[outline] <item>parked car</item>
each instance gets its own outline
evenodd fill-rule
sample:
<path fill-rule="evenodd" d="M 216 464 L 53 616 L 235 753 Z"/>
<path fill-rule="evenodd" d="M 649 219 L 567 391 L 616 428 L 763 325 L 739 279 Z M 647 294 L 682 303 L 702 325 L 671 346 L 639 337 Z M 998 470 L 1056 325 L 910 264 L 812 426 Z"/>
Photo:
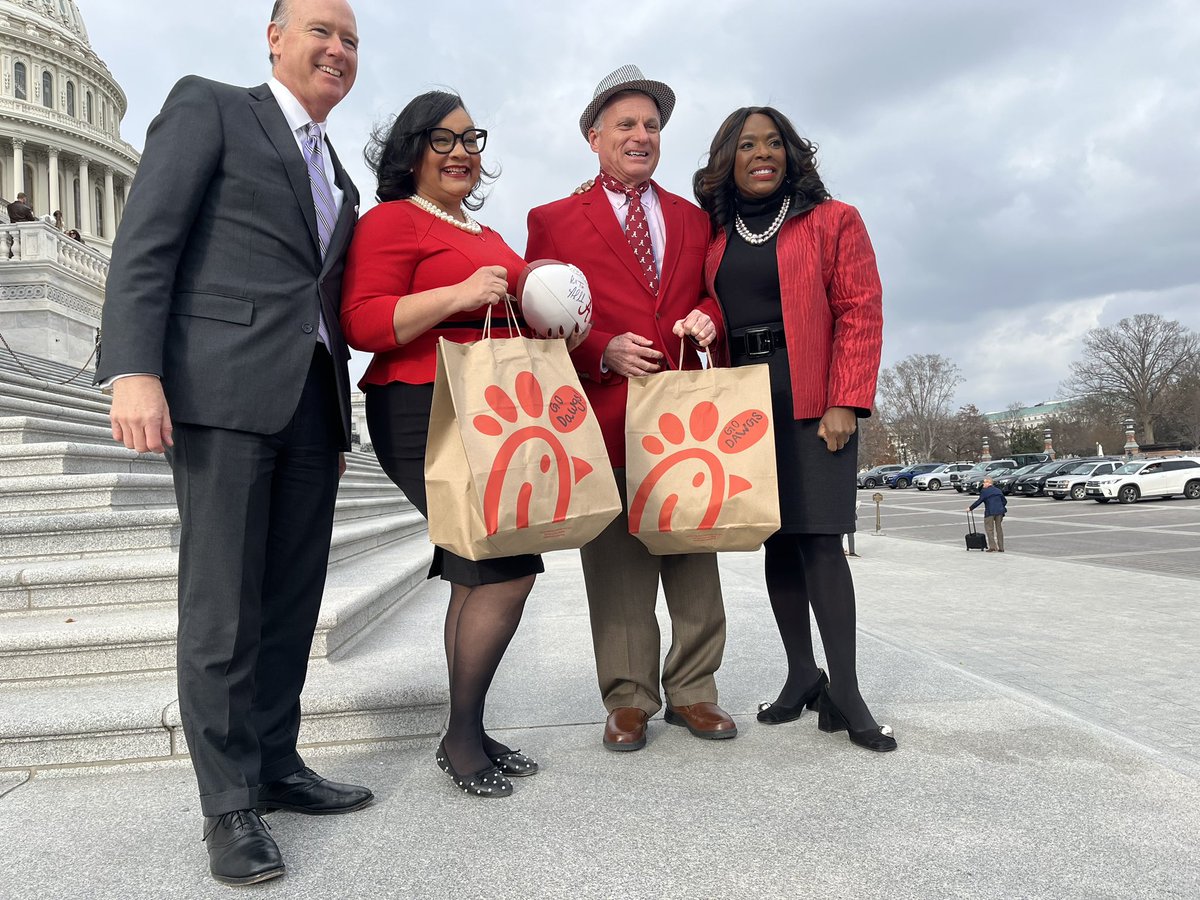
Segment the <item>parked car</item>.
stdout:
<path fill-rule="evenodd" d="M 908 466 L 900 471 L 884 475 L 884 479 L 889 488 L 896 489 L 905 489 L 911 484 L 916 476 L 932 471 L 942 465 L 938 463 L 921 463 Z"/>
<path fill-rule="evenodd" d="M 877 487 L 883 484 L 883 478 L 885 474 L 896 472 L 905 467 L 898 465 L 880 465 L 867 470 L 861 473 L 857 477 L 857 483 L 859 488 L 864 488 L 869 489 Z"/>
<path fill-rule="evenodd" d="M 1133 460 L 1119 467 L 1110 475 L 1088 480 L 1085 490 L 1085 496 L 1104 504 L 1115 498 L 1122 503 L 1132 503 L 1144 497 L 1169 497 L 1179 493 L 1189 499 L 1200 499 L 1200 457 L 1172 457 L 1159 459 Z"/>
<path fill-rule="evenodd" d="M 1005 495 L 1009 495 L 1012 491 L 1012 487 L 1016 479 L 1031 472 L 1045 463 L 1039 462 L 1034 462 L 1009 471 L 1001 475 L 993 475 L 994 485 L 999 488 Z"/>
<path fill-rule="evenodd" d="M 966 471 L 972 468 L 972 463 L 952 463 L 941 465 L 929 472 L 916 476 L 913 480 L 913 485 L 919 490 L 939 491 L 944 484 L 949 484 L 952 475 Z"/>
<path fill-rule="evenodd" d="M 1060 460 L 1043 464 L 1025 475 L 1020 477 L 1014 482 L 1011 490 L 1012 494 L 1027 496 L 1041 496 L 1044 492 L 1044 487 L 1047 479 L 1055 475 L 1064 474 L 1070 469 L 1087 461 L 1079 459 Z"/>
<path fill-rule="evenodd" d="M 1010 458 L 1006 458 L 987 462 L 979 462 L 966 471 L 958 473 L 951 473 L 951 483 L 958 492 L 963 492 L 964 488 L 962 481 L 969 476 L 980 475 L 1003 468 L 1013 469 L 1017 467 L 1016 461 Z"/>
<path fill-rule="evenodd" d="M 1076 467 L 1047 479 L 1044 488 L 1045 493 L 1057 500 L 1063 500 L 1069 498 L 1073 500 L 1084 500 L 1086 491 L 1086 485 L 1089 479 L 1111 474 L 1122 464 L 1117 459 L 1100 459 L 1086 462 Z"/>
<path fill-rule="evenodd" d="M 982 483 L 985 478 L 990 478 L 994 480 L 1016 470 L 1005 466 L 986 473 L 981 472 L 962 479 L 963 487 L 963 492 L 974 495 L 978 495 L 982 489 Z"/>
<path fill-rule="evenodd" d="M 1039 453 L 1009 454 L 1007 458 L 1011 458 L 1020 466 L 1043 464 L 1052 461 L 1049 452 L 1037 452 Z"/>

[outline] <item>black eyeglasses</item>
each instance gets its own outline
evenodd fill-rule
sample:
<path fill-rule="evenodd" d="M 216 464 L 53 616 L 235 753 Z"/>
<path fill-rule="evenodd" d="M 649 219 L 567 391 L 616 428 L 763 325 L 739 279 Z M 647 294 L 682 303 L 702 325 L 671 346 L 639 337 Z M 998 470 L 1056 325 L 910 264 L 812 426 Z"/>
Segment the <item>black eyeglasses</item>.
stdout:
<path fill-rule="evenodd" d="M 488 131 L 481 129 L 470 129 L 460 134 L 445 128 L 435 127 L 425 131 L 430 148 L 438 154 L 446 155 L 452 152 L 456 143 L 461 141 L 464 149 L 469 155 L 479 155 L 485 147 Z"/>

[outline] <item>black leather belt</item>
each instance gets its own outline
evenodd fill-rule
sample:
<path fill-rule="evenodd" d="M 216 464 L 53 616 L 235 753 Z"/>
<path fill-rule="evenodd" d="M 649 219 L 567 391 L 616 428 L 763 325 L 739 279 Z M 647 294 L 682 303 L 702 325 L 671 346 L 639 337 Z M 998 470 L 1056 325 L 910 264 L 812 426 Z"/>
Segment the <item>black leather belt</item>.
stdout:
<path fill-rule="evenodd" d="M 731 334 L 731 351 L 733 356 L 743 356 L 751 359 L 768 357 L 786 346 L 785 333 L 781 325 L 766 325 L 735 329 Z"/>

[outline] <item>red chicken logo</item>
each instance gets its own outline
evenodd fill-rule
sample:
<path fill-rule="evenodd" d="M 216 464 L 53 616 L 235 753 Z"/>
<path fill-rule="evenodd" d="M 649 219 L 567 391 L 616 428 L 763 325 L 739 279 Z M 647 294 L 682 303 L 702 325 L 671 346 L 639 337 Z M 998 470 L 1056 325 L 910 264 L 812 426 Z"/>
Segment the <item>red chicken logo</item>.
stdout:
<path fill-rule="evenodd" d="M 640 533 L 647 506 L 656 487 L 669 471 L 690 461 L 700 464 L 690 482 L 693 489 L 700 490 L 708 483 L 708 501 L 698 527 L 699 531 L 711 529 L 717 524 L 724 501 L 753 487 L 748 480 L 735 474 L 727 474 L 721 456 L 729 457 L 750 448 L 768 433 L 769 417 L 760 409 L 751 409 L 740 412 L 719 429 L 720 415 L 716 405 L 709 401 L 700 401 L 691 411 L 687 426 L 673 413 L 664 413 L 658 420 L 659 435 L 644 435 L 641 445 L 649 454 L 664 457 L 652 467 L 636 490 L 629 509 L 630 533 Z M 663 499 L 656 525 L 658 532 L 672 532 L 672 516 L 679 501 L 679 493 L 670 493 Z M 693 446 L 684 446 L 690 432 Z"/>
<path fill-rule="evenodd" d="M 558 435 L 570 433 L 582 425 L 588 415 L 588 405 L 584 396 L 572 386 L 562 385 L 546 399 L 541 384 L 531 371 L 522 371 L 516 377 L 513 390 L 516 399 L 498 385 L 489 385 L 484 392 L 485 402 L 495 415 L 479 414 L 473 420 L 473 426 L 480 433 L 489 437 L 504 438 L 490 470 L 483 497 L 483 512 L 487 535 L 494 535 L 498 532 L 506 480 L 514 459 L 526 444 L 540 442 L 545 450 L 537 464 L 538 471 L 553 483 L 556 491 L 552 522 L 562 522 L 566 519 L 573 487 L 594 470 L 586 461 L 569 455 Z M 516 486 L 516 528 L 530 527 L 530 507 L 534 498 L 535 484 L 527 479 Z M 528 422 L 519 424 L 523 413 Z"/>

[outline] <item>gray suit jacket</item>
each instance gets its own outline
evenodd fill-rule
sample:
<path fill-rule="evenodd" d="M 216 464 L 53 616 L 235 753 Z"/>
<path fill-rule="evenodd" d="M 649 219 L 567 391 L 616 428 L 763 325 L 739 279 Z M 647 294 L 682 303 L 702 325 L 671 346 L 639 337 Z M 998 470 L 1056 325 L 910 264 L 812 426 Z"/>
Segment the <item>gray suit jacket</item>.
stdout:
<path fill-rule="evenodd" d="M 345 253 L 356 223 L 359 195 L 334 153 L 331 157 L 344 200 L 325 260 L 321 261 L 315 212 L 304 159 L 268 85 L 245 89 L 188 75 L 175 86 L 148 131 L 145 148 L 113 249 L 102 322 L 102 349 L 96 380 L 128 372 L 159 374 L 173 421 L 269 434 L 286 426 L 298 403 L 318 337 L 318 309 L 322 309 L 329 332 L 346 447 L 350 438 L 348 350 L 338 322 Z"/>

